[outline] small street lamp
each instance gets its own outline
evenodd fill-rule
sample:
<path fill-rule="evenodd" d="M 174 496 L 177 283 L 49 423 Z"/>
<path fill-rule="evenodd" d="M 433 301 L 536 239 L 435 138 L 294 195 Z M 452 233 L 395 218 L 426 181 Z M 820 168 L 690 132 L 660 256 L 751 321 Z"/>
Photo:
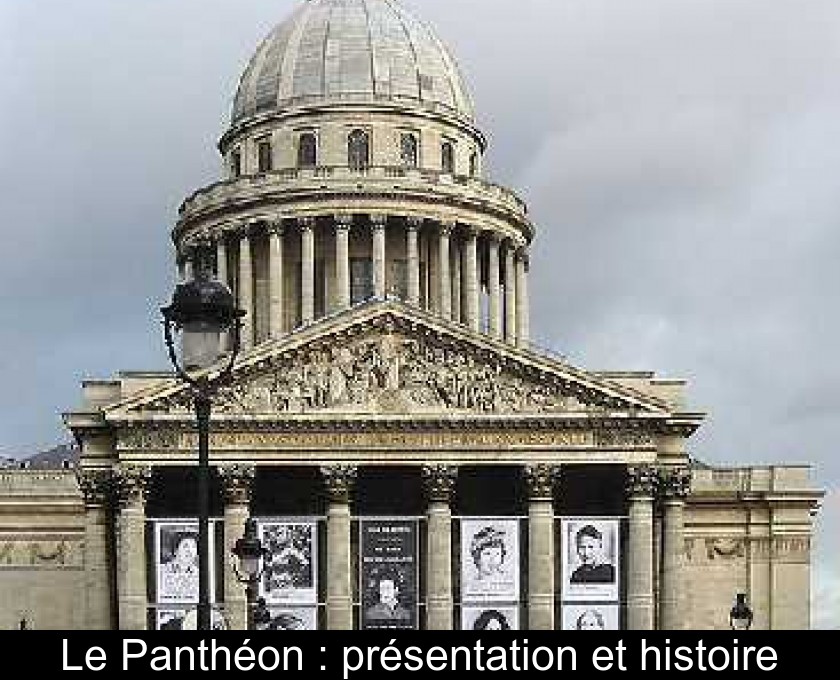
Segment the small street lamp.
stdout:
<path fill-rule="evenodd" d="M 735 603 L 730 612 L 729 619 L 731 630 L 747 630 L 751 627 L 753 620 L 753 612 L 746 602 L 746 594 L 742 593 L 737 593 Z"/>
<path fill-rule="evenodd" d="M 237 558 L 238 562 L 236 569 L 237 577 L 241 583 L 246 584 L 246 593 L 248 617 L 247 626 L 249 630 L 266 625 L 271 618 L 263 598 L 256 600 L 259 580 L 263 572 L 263 560 L 269 555 L 269 551 L 264 547 L 257 534 L 257 524 L 254 519 L 250 518 L 245 521 L 244 535 L 238 539 L 231 551 Z"/>
<path fill-rule="evenodd" d="M 211 617 L 209 583 L 209 551 L 208 528 L 209 504 L 209 430 L 212 398 L 219 385 L 228 381 L 239 349 L 240 321 L 245 312 L 236 308 L 235 299 L 226 285 L 209 277 L 208 268 L 199 266 L 196 278 L 176 286 L 170 305 L 162 308 L 165 341 L 169 357 L 177 376 L 190 386 L 193 398 L 198 430 L 198 469 L 199 579 L 198 630 L 211 630 Z M 226 330 L 231 332 L 231 348 L 225 366 L 215 375 L 211 375 L 209 369 L 223 357 L 223 340 Z M 180 334 L 181 355 L 180 360 L 175 345 L 175 333 Z"/>

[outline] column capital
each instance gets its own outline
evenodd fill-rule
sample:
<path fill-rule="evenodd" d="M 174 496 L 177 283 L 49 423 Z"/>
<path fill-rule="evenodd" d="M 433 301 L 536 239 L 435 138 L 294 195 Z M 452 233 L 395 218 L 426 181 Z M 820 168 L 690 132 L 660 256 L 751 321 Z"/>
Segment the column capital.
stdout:
<path fill-rule="evenodd" d="M 543 499 L 548 500 L 553 500 L 553 493 L 554 487 L 559 477 L 560 466 L 547 464 L 530 464 L 524 466 L 523 471 L 528 490 L 529 500 L 536 500 Z"/>
<path fill-rule="evenodd" d="M 307 231 L 312 230 L 315 224 L 315 217 L 298 217 L 296 219 L 298 227 L 302 231 Z"/>
<path fill-rule="evenodd" d="M 429 502 L 437 502 L 450 503 L 452 499 L 457 480 L 458 470 L 457 466 L 451 465 L 426 465 L 422 467 L 422 473 L 425 491 Z"/>
<path fill-rule="evenodd" d="M 530 258 L 527 246 L 519 244 L 515 249 L 515 259 L 523 264 L 527 268 L 529 264 L 529 258 Z"/>
<path fill-rule="evenodd" d="M 320 471 L 323 478 L 328 498 L 331 502 L 344 503 L 348 503 L 351 495 L 353 486 L 357 476 L 357 467 L 348 465 L 332 465 L 330 466 L 321 466 Z"/>
<path fill-rule="evenodd" d="M 664 500 L 685 500 L 690 491 L 691 475 L 689 467 L 685 466 L 674 466 L 672 467 L 663 467 L 659 469 L 660 488 L 662 496 Z"/>
<path fill-rule="evenodd" d="M 77 481 L 84 498 L 84 502 L 86 506 L 103 506 L 108 505 L 112 502 L 114 493 L 114 478 L 111 468 L 77 468 L 76 473 Z"/>
<path fill-rule="evenodd" d="M 255 465 L 249 464 L 236 464 L 217 468 L 222 483 L 225 501 L 226 505 L 248 505 L 250 501 L 256 469 Z"/>
<path fill-rule="evenodd" d="M 628 466 L 627 470 L 626 491 L 629 498 L 653 498 L 658 490 L 659 478 L 656 469 L 650 465 L 637 465 L 635 466 Z"/>
<path fill-rule="evenodd" d="M 353 214 L 347 213 L 338 213 L 333 216 L 335 224 L 335 228 L 338 230 L 348 230 L 351 228 L 353 221 Z"/>
<path fill-rule="evenodd" d="M 120 507 L 124 508 L 130 505 L 144 504 L 146 499 L 151 475 L 151 468 L 147 466 L 123 465 L 113 467 L 113 476 L 116 495 Z"/>
<path fill-rule="evenodd" d="M 466 240 L 477 240 L 482 230 L 474 225 L 468 224 L 464 224 L 460 226 L 461 232 Z"/>
<path fill-rule="evenodd" d="M 387 222 L 388 214 L 374 213 L 369 215 L 369 219 L 371 224 L 371 228 L 375 230 L 380 230 L 385 228 Z"/>
<path fill-rule="evenodd" d="M 280 218 L 273 220 L 266 223 L 266 229 L 267 233 L 271 236 L 283 236 L 285 231 L 284 221 Z"/>
<path fill-rule="evenodd" d="M 405 216 L 406 226 L 409 231 L 418 231 L 422 226 L 424 221 L 422 217 L 410 216 Z"/>
<path fill-rule="evenodd" d="M 440 236 L 444 236 L 448 237 L 456 227 L 456 221 L 446 222 L 442 221 L 438 223 L 438 231 Z"/>
<path fill-rule="evenodd" d="M 210 236 L 213 242 L 217 247 L 220 245 L 225 245 L 227 234 L 227 230 L 219 228 L 212 231 Z"/>
<path fill-rule="evenodd" d="M 498 248 L 501 244 L 504 238 L 502 235 L 495 231 L 490 229 L 480 231 L 488 244 Z"/>

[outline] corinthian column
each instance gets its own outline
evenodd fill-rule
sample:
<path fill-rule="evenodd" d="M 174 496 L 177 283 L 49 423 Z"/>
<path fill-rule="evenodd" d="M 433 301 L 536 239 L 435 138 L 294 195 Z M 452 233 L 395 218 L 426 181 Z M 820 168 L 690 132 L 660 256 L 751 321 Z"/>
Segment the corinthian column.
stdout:
<path fill-rule="evenodd" d="M 466 272 L 464 278 L 464 286 L 466 325 L 474 331 L 478 331 L 480 326 L 479 303 L 479 292 L 480 286 L 478 268 L 477 245 L 477 232 L 473 229 L 469 229 L 464 244 L 466 252 Z"/>
<path fill-rule="evenodd" d="M 350 535 L 350 498 L 357 471 L 356 466 L 326 466 L 321 468 L 321 473 L 324 479 L 329 502 L 327 514 L 327 590 L 326 613 L 328 630 L 349 630 L 353 629 Z"/>
<path fill-rule="evenodd" d="M 685 501 L 690 489 L 690 471 L 686 466 L 661 468 L 661 483 L 663 514 L 663 563 L 661 596 L 661 629 L 672 630 L 681 628 L 684 617 L 684 576 L 683 572 L 684 540 L 684 511 Z"/>
<path fill-rule="evenodd" d="M 497 235 L 490 233 L 487 240 L 488 246 L 488 274 L 487 279 L 489 303 L 489 331 L 492 336 L 501 340 L 502 334 L 502 328 L 499 265 L 499 241 Z"/>
<path fill-rule="evenodd" d="M 216 276 L 217 280 L 226 286 L 230 287 L 229 278 L 227 256 L 227 247 L 224 232 L 220 232 L 216 238 Z"/>
<path fill-rule="evenodd" d="M 504 328 L 505 341 L 511 344 L 515 344 L 516 340 L 516 294 L 514 249 L 512 243 L 508 241 L 505 250 L 505 267 L 504 271 L 505 283 L 505 330 Z"/>
<path fill-rule="evenodd" d="M 308 324 L 314 320 L 315 288 L 315 254 L 314 231 L 314 218 L 302 218 L 298 220 L 301 231 L 301 308 L 302 324 Z"/>
<path fill-rule="evenodd" d="M 147 596 L 145 530 L 145 508 L 147 487 L 151 474 L 149 467 L 133 466 L 119 466 L 114 470 L 119 506 L 116 553 L 117 558 L 118 621 L 120 630 L 143 630 L 147 628 Z"/>
<path fill-rule="evenodd" d="M 450 237 L 452 225 L 441 222 L 439 233 L 438 262 L 438 280 L 439 278 L 438 293 L 439 297 L 438 304 L 438 310 L 441 317 L 447 320 L 451 318 L 451 289 L 450 266 Z"/>
<path fill-rule="evenodd" d="M 653 534 L 653 504 L 657 483 L 656 472 L 650 465 L 628 467 L 627 491 L 629 502 L 627 561 L 627 625 L 629 630 L 650 630 L 654 629 Z"/>
<path fill-rule="evenodd" d="M 418 246 L 418 232 L 422 222 L 419 218 L 409 217 L 406 220 L 406 246 L 407 252 L 408 302 L 412 305 L 419 307 L 420 303 L 420 262 Z"/>
<path fill-rule="evenodd" d="M 524 248 L 518 253 L 516 260 L 516 322 L 517 330 L 516 334 L 518 346 L 527 346 L 529 341 L 529 304 L 527 279 L 528 257 L 527 253 Z"/>
<path fill-rule="evenodd" d="M 231 630 L 247 630 L 247 602 L 244 586 L 240 581 L 234 567 L 234 562 L 229 557 L 237 539 L 243 535 L 245 523 L 250 514 L 249 509 L 255 472 L 255 466 L 248 464 L 239 464 L 219 468 L 219 475 L 223 486 L 224 498 L 224 542 L 223 553 L 225 618 Z"/>
<path fill-rule="evenodd" d="M 241 335 L 240 343 L 243 349 L 247 349 L 253 346 L 254 338 L 254 316 L 253 293 L 253 270 L 250 237 L 249 231 L 246 227 L 240 238 L 239 253 L 239 307 L 246 312 L 242 320 Z"/>
<path fill-rule="evenodd" d="M 284 275 L 283 266 L 283 243 L 284 231 L 282 221 L 278 220 L 269 226 L 269 287 L 270 293 L 269 298 L 270 302 L 269 315 L 269 330 L 271 338 L 277 338 L 282 335 L 284 310 L 283 309 L 283 279 Z"/>
<path fill-rule="evenodd" d="M 430 630 L 451 630 L 453 626 L 452 612 L 453 608 L 451 554 L 451 501 L 457 477 L 457 467 L 443 465 L 423 466 L 422 472 L 428 500 L 427 513 L 427 561 L 426 568 L 427 614 L 426 627 Z"/>
<path fill-rule="evenodd" d="M 112 584 L 111 569 L 112 550 L 110 537 L 111 527 L 111 510 L 113 499 L 113 481 L 111 469 L 80 469 L 77 473 L 78 482 L 84 498 L 85 510 L 85 524 L 83 564 L 84 572 L 84 626 L 85 630 L 109 629 L 113 627 L 115 618 L 111 603 Z"/>
<path fill-rule="evenodd" d="M 338 310 L 343 310 L 349 308 L 351 304 L 349 249 L 349 235 L 352 222 L 352 215 L 340 214 L 334 217 L 335 230 L 336 258 L 336 302 Z"/>
<path fill-rule="evenodd" d="M 554 630 L 554 575 L 555 563 L 553 489 L 558 473 L 558 467 L 543 464 L 525 466 L 524 471 L 529 494 L 528 591 L 528 630 Z"/>
<path fill-rule="evenodd" d="M 386 216 L 374 214 L 370 216 L 372 235 L 372 260 L 374 296 L 379 299 L 383 299 L 386 294 L 386 247 L 385 232 Z"/>

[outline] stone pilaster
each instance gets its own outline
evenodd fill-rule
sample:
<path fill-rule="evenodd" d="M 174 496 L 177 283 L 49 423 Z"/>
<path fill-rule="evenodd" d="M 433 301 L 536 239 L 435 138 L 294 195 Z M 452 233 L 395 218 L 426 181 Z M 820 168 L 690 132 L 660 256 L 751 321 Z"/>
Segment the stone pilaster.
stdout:
<path fill-rule="evenodd" d="M 353 215 L 341 214 L 334 217 L 336 257 L 335 269 L 336 283 L 336 304 L 339 311 L 349 308 L 351 304 L 351 292 L 349 250 L 349 238 Z"/>
<path fill-rule="evenodd" d="M 516 340 L 516 283 L 514 250 L 512 243 L 508 242 L 505 251 L 505 268 L 504 272 L 505 282 L 505 326 L 504 331 L 505 341 L 511 344 L 515 344 Z"/>
<path fill-rule="evenodd" d="M 253 346 L 255 325 L 254 324 L 253 283 L 253 270 L 250 235 L 249 229 L 245 228 L 240 237 L 239 250 L 239 271 L 238 276 L 239 308 L 245 311 L 245 315 L 242 319 L 241 334 L 240 340 L 242 349 L 247 349 Z"/>
<path fill-rule="evenodd" d="M 457 479 L 457 467 L 444 465 L 423 466 L 422 472 L 428 501 L 427 514 L 426 609 L 427 613 L 426 628 L 430 630 L 451 630 L 453 626 L 452 564 L 451 513 L 451 503 Z"/>
<path fill-rule="evenodd" d="M 450 264 L 450 237 L 453 225 L 442 223 L 439 229 L 438 254 L 438 277 L 439 281 L 438 290 L 438 311 L 440 316 L 447 320 L 451 318 L 451 287 Z"/>
<path fill-rule="evenodd" d="M 516 262 L 516 344 L 523 347 L 527 346 L 530 338 L 529 323 L 528 263 L 528 255 L 524 248 L 517 253 Z"/>
<path fill-rule="evenodd" d="M 660 627 L 665 630 L 679 629 L 684 619 L 683 607 L 685 602 L 684 591 L 684 512 L 685 502 L 690 489 L 690 469 L 684 466 L 663 467 L 660 472 L 663 513 L 662 578 L 660 605 Z"/>
<path fill-rule="evenodd" d="M 372 256 L 373 286 L 374 296 L 379 299 L 384 298 L 386 293 L 386 236 L 385 227 L 387 219 L 385 215 L 381 215 L 375 214 L 370 216 L 372 235 Z"/>
<path fill-rule="evenodd" d="M 418 233 L 422 222 L 419 218 L 409 217 L 406 220 L 406 238 L 408 289 L 408 300 L 409 304 L 420 307 L 420 263 L 418 243 Z"/>
<path fill-rule="evenodd" d="M 255 466 L 247 464 L 238 464 L 218 468 L 222 483 L 224 496 L 224 542 L 223 553 L 225 617 L 229 628 L 233 630 L 245 630 L 247 626 L 247 602 L 244 584 L 239 581 L 235 568 L 235 560 L 231 552 L 236 542 L 243 534 L 245 522 L 250 516 L 249 508 L 255 473 Z"/>
<path fill-rule="evenodd" d="M 489 234 L 487 239 L 488 255 L 488 273 L 487 278 L 489 305 L 489 322 L 488 326 L 490 335 L 498 339 L 502 339 L 501 294 L 499 268 L 499 242 L 498 237 L 494 234 Z"/>
<path fill-rule="evenodd" d="M 315 237 L 314 232 L 315 222 L 313 218 L 302 218 L 298 220 L 301 233 L 301 321 L 305 325 L 314 321 L 315 292 Z"/>
<path fill-rule="evenodd" d="M 114 626 L 115 618 L 111 599 L 112 591 L 112 561 L 114 554 L 111 536 L 113 531 L 112 510 L 114 498 L 114 483 L 111 469 L 88 468 L 77 470 L 78 483 L 84 497 L 85 511 L 85 533 L 83 562 L 84 574 L 85 629 L 90 630 L 110 629 Z"/>
<path fill-rule="evenodd" d="M 627 581 L 627 627 L 631 630 L 654 630 L 654 563 L 653 504 L 657 489 L 657 475 L 653 466 L 641 465 L 628 468 L 627 488 L 628 504 Z"/>
<path fill-rule="evenodd" d="M 465 320 L 467 327 L 478 332 L 480 323 L 479 304 L 479 296 L 480 284 L 478 270 L 477 239 L 477 232 L 473 229 L 468 229 L 464 245 L 466 255 L 465 259 L 466 269 L 464 277 Z"/>
<path fill-rule="evenodd" d="M 146 579 L 147 559 L 145 545 L 145 507 L 148 485 L 151 475 L 150 468 L 142 466 L 117 466 L 114 470 L 114 479 L 119 507 L 116 550 L 117 562 L 118 621 L 120 630 L 143 630 L 147 628 L 147 583 Z"/>
<path fill-rule="evenodd" d="M 349 630 L 353 629 L 350 535 L 350 499 L 357 472 L 356 466 L 337 466 L 322 466 L 321 471 L 328 498 L 327 523 L 327 597 L 326 602 L 327 630 Z"/>
<path fill-rule="evenodd" d="M 528 630 L 554 630 L 554 581 L 555 557 L 553 491 L 559 470 L 557 466 L 542 464 L 524 466 L 524 473 L 529 495 L 528 589 Z"/>
<path fill-rule="evenodd" d="M 276 339 L 282 335 L 284 311 L 283 307 L 284 297 L 283 285 L 284 275 L 283 265 L 284 253 L 284 231 L 282 221 L 277 221 L 270 225 L 268 230 L 269 242 L 269 336 Z"/>

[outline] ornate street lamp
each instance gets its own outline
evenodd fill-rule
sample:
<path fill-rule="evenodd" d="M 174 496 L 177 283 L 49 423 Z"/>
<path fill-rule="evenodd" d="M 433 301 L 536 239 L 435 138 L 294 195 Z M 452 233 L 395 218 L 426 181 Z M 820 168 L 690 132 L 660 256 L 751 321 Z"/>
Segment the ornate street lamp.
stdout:
<path fill-rule="evenodd" d="M 747 630 L 751 627 L 753 619 L 753 612 L 746 602 L 746 594 L 742 593 L 737 593 L 735 603 L 730 612 L 729 619 L 731 630 Z"/>
<path fill-rule="evenodd" d="M 248 613 L 247 629 L 254 629 L 259 625 L 263 626 L 271 619 L 263 598 L 257 603 L 256 598 L 259 580 L 263 572 L 263 560 L 269 555 L 269 551 L 264 547 L 257 534 L 257 524 L 254 519 L 250 518 L 245 521 L 244 536 L 238 539 L 231 551 L 237 558 L 236 573 L 240 582 L 246 584 L 246 594 Z"/>
<path fill-rule="evenodd" d="M 165 340 L 170 360 L 178 377 L 189 385 L 193 398 L 198 430 L 198 463 L 199 583 L 198 630 L 211 630 L 211 618 L 209 584 L 209 552 L 208 529 L 209 501 L 209 429 L 211 409 L 211 399 L 219 385 L 229 380 L 239 346 L 240 324 L 245 312 L 237 308 L 232 294 L 225 284 L 210 278 L 207 267 L 199 266 L 196 279 L 176 285 L 170 306 L 162 308 Z M 224 368 L 214 375 L 209 369 L 223 357 L 223 339 L 226 331 L 230 331 L 231 347 Z M 175 333 L 180 335 L 181 356 L 179 360 L 175 344 Z"/>

